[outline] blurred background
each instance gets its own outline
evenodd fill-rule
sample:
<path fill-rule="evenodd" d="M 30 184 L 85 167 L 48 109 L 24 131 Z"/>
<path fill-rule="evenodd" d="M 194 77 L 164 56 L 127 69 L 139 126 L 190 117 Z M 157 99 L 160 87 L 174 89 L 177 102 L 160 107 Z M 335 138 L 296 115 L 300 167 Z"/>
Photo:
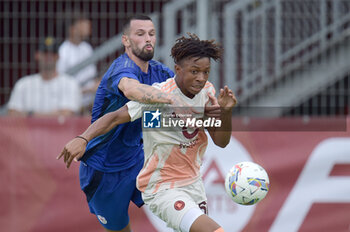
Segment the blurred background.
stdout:
<path fill-rule="evenodd" d="M 97 64 L 98 75 L 102 75 L 114 59 L 123 52 L 120 37 L 121 28 L 127 16 L 136 13 L 144 13 L 151 16 L 157 28 L 158 41 L 155 58 L 172 68 L 173 64 L 170 55 L 170 49 L 176 39 L 187 32 L 194 32 L 202 39 L 215 39 L 221 43 L 225 49 L 223 62 L 215 65 L 212 71 L 211 80 L 217 88 L 227 85 L 232 88 L 240 100 L 240 107 L 245 108 L 251 106 L 282 107 L 273 112 L 276 116 L 287 115 L 343 115 L 348 113 L 349 99 L 349 52 L 350 2 L 346 0 L 319 0 L 243 1 L 231 0 L 171 1 L 167 0 L 107 1 L 88 0 L 76 1 L 11 1 L 3 0 L 0 6 L 1 15 L 0 48 L 1 52 L 0 63 L 0 104 L 5 107 L 15 82 L 22 77 L 38 71 L 33 58 L 39 40 L 49 35 L 53 36 L 62 43 L 67 36 L 67 24 L 77 12 L 84 13 L 91 21 L 91 35 L 87 38 L 94 49 L 94 54 L 69 69 L 68 73 L 74 75 L 82 68 L 92 63 Z"/>
<path fill-rule="evenodd" d="M 271 176 L 271 194 L 249 213 L 235 206 L 226 211 L 214 210 L 225 223 L 230 224 L 234 219 L 236 227 L 227 226 L 227 231 L 350 231 L 350 152 L 349 131 L 347 127 L 350 102 L 350 0 L 129 0 L 65 0 L 55 1 L 33 0 L 29 1 L 11 0 L 1 0 L 0 5 L 0 118 L 0 178 L 1 182 L 0 199 L 0 231 L 102 231 L 96 219 L 90 215 L 78 182 L 78 164 L 67 172 L 61 162 L 54 159 L 66 142 L 84 130 L 90 123 L 89 109 L 85 109 L 72 117 L 58 118 L 13 117 L 7 116 L 8 110 L 7 105 L 16 82 L 25 76 L 38 72 L 38 65 L 34 58 L 41 40 L 52 35 L 61 45 L 69 36 L 68 26 L 74 19 L 76 14 L 82 14 L 91 21 L 91 33 L 84 39 L 92 46 L 93 52 L 66 70 L 67 74 L 74 76 L 83 69 L 92 65 L 96 66 L 96 81 L 102 76 L 115 58 L 122 54 L 121 29 L 127 17 L 136 13 L 144 13 L 152 18 L 157 30 L 157 42 L 154 58 L 173 68 L 170 50 L 176 39 L 188 32 L 195 33 L 202 39 L 214 39 L 224 46 L 223 62 L 212 64 L 210 80 L 217 89 L 227 84 L 236 94 L 239 103 L 234 112 L 233 144 L 240 143 L 249 155 L 242 157 L 262 164 Z M 134 231 L 161 231 L 150 218 L 145 209 L 136 209 L 133 205 L 130 209 Z M 208 186 L 221 182 L 227 168 L 215 157 L 206 161 L 216 161 L 222 173 L 218 182 L 209 181 Z M 312 197 L 311 188 L 321 192 L 321 187 L 328 188 L 328 196 Z M 304 194 L 295 193 L 302 183 L 311 183 L 314 188 L 306 185 Z M 230 147 L 223 155 L 233 155 L 241 147 Z M 305 209 L 293 211 L 292 202 Z M 313 179 L 304 181 L 311 176 L 305 175 L 310 168 Z M 325 149 L 326 155 L 317 155 L 320 150 Z M 249 215 L 239 220 L 240 215 Z M 289 223 L 287 218 L 295 218 Z M 214 152 L 210 146 L 208 152 Z"/>

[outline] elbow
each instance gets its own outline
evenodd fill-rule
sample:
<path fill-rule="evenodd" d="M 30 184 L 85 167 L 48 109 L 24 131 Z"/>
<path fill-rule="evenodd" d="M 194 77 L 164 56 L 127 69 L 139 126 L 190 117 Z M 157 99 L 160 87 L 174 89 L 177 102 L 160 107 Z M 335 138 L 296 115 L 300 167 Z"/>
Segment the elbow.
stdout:
<path fill-rule="evenodd" d="M 213 141 L 215 145 L 219 147 L 224 148 L 229 144 L 231 137 L 231 133 L 229 132 L 219 132 L 217 131 L 211 136 Z"/>
<path fill-rule="evenodd" d="M 117 110 L 118 111 L 113 112 L 113 123 L 112 123 L 114 127 L 123 123 L 129 122 L 130 121 L 130 117 L 128 111 L 127 105 L 124 105 L 124 106 Z"/>
<path fill-rule="evenodd" d="M 133 93 L 132 88 L 127 88 L 129 89 L 125 89 L 123 92 L 124 96 L 130 100 L 132 100 Z"/>
<path fill-rule="evenodd" d="M 135 100 L 135 96 L 136 98 L 137 94 L 139 91 L 137 91 L 137 85 L 135 84 L 136 85 L 129 86 L 122 89 L 122 91 L 125 97 L 129 99 L 130 100 Z"/>
<path fill-rule="evenodd" d="M 120 110 L 115 111 L 107 113 L 105 116 L 102 116 L 106 118 L 105 119 L 103 126 L 105 127 L 104 129 L 109 131 L 110 130 L 117 126 L 117 125 L 121 124 L 121 115 L 122 117 Z"/>
<path fill-rule="evenodd" d="M 229 139 L 225 140 L 219 141 L 214 142 L 216 145 L 222 148 L 225 148 L 229 143 Z"/>

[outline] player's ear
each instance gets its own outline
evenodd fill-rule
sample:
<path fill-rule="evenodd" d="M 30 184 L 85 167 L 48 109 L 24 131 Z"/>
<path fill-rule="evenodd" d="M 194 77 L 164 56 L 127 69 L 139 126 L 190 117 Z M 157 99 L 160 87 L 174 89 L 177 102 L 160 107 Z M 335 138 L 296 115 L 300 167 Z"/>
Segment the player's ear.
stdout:
<path fill-rule="evenodd" d="M 174 68 L 177 75 L 182 69 L 182 68 L 179 64 L 175 64 Z"/>
<path fill-rule="evenodd" d="M 122 37 L 122 42 L 124 46 L 125 47 L 129 47 L 130 45 L 129 37 L 127 35 L 123 34 Z"/>

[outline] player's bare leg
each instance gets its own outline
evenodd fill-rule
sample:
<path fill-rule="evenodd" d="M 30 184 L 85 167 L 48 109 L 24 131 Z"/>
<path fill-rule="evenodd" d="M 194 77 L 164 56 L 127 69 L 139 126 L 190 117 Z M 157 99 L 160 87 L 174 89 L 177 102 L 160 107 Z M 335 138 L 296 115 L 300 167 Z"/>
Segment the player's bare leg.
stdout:
<path fill-rule="evenodd" d="M 193 223 L 190 229 L 190 232 L 224 232 L 220 225 L 219 225 L 213 220 L 209 217 L 207 215 L 203 214 L 204 215 L 199 216 Z"/>
<path fill-rule="evenodd" d="M 128 225 L 121 230 L 116 231 L 112 230 L 105 229 L 105 231 L 110 232 L 132 232 L 130 226 L 130 222 Z"/>

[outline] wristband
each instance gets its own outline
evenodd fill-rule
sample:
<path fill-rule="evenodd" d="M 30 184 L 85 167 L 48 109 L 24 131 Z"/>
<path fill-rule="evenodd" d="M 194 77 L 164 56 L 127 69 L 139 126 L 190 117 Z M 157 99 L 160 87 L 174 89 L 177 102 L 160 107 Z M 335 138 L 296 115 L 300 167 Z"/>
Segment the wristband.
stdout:
<path fill-rule="evenodd" d="M 89 141 L 85 138 L 79 135 L 75 137 L 78 138 L 85 140 L 88 145 L 88 143 Z"/>

